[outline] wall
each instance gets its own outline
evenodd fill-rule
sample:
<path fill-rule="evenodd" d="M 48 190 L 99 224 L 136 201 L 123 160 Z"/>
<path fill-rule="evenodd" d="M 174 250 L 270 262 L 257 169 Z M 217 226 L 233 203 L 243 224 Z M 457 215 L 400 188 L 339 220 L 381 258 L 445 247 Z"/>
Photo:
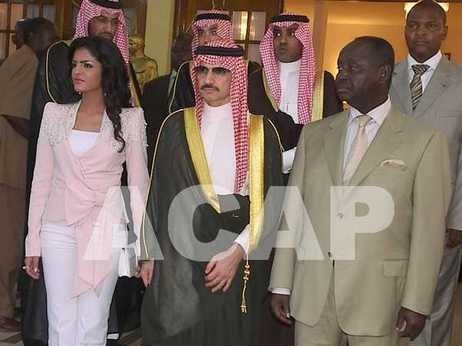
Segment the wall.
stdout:
<path fill-rule="evenodd" d="M 450 3 L 450 9 L 448 13 L 448 25 L 449 29 L 448 36 L 446 40 L 443 45 L 443 52 L 451 52 L 451 60 L 458 63 L 462 64 L 462 46 L 460 42 L 462 33 L 462 3 Z"/>
<path fill-rule="evenodd" d="M 315 0 L 285 0 L 284 3 L 284 12 L 291 12 L 303 15 L 305 15 L 309 18 L 311 23 L 314 19 L 314 4 Z"/>
<path fill-rule="evenodd" d="M 325 46 L 324 59 L 324 68 L 335 75 L 337 71 L 337 60 L 339 52 L 347 43 L 360 36 L 369 35 L 382 37 L 389 41 L 394 48 L 397 61 L 403 60 L 407 53 L 407 49 L 403 37 L 402 31 L 402 26 L 372 25 L 366 25 L 358 24 L 354 25 L 348 24 L 328 24 L 327 37 Z"/>
<path fill-rule="evenodd" d="M 395 50 L 397 61 L 401 60 L 406 56 L 407 52 L 404 35 L 405 14 L 402 3 L 380 2 L 370 2 L 328 1 L 328 18 L 323 67 L 336 75 L 336 62 L 339 52 L 345 45 L 356 37 L 366 35 L 371 35 L 383 37 L 391 42 Z M 449 35 L 442 48 L 442 52 L 450 52 L 453 61 L 462 63 L 462 46 L 459 41 L 462 33 L 462 3 L 451 3 L 448 17 Z M 307 1 L 303 0 L 286 0 L 285 11 L 296 12 L 313 16 L 314 0 Z"/>
<path fill-rule="evenodd" d="M 397 59 L 400 60 L 405 57 L 407 51 L 403 34 L 404 22 L 404 15 L 403 4 L 387 2 L 327 1 L 328 13 L 328 21 L 324 54 L 324 68 L 335 74 L 336 70 L 336 59 L 341 48 L 356 37 L 364 35 L 374 35 L 384 37 L 392 43 L 396 52 Z M 169 73 L 170 55 L 170 49 L 172 36 L 175 0 L 147 0 L 146 39 L 146 54 L 156 59 L 159 65 L 159 74 Z M 443 52 L 450 52 L 452 60 L 462 64 L 462 46 L 459 41 L 462 34 L 462 3 L 451 3 L 448 15 L 449 35 L 443 46 Z M 303 14 L 308 16 L 312 26 L 316 19 L 314 15 L 314 4 L 316 0 L 284 0 L 284 11 Z"/>
<path fill-rule="evenodd" d="M 147 0 L 147 9 L 146 28 L 145 41 L 146 45 L 145 50 L 145 54 L 155 59 L 158 63 L 159 75 L 167 74 L 170 70 L 170 49 L 172 41 L 175 0 Z"/>

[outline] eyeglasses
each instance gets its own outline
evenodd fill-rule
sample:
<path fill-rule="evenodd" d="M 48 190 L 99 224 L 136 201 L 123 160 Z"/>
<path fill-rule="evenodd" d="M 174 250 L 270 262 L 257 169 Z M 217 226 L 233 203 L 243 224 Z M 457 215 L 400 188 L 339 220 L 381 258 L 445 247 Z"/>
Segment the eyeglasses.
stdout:
<path fill-rule="evenodd" d="M 230 70 L 227 69 L 222 67 L 214 67 L 210 69 L 208 67 L 204 66 L 198 66 L 194 68 L 197 75 L 201 75 L 205 76 L 209 74 L 210 70 L 214 76 L 222 76 L 226 74 L 226 73 L 230 73 Z"/>

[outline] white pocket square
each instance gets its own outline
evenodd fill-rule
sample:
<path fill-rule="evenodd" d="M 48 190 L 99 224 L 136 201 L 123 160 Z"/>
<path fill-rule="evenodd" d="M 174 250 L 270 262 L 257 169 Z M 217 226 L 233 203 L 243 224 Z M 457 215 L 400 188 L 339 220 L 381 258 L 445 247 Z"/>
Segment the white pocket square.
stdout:
<path fill-rule="evenodd" d="M 402 170 L 406 170 L 407 168 L 407 166 L 404 161 L 397 159 L 386 159 L 388 160 L 384 160 L 380 163 L 380 167 L 388 167 L 401 168 Z"/>

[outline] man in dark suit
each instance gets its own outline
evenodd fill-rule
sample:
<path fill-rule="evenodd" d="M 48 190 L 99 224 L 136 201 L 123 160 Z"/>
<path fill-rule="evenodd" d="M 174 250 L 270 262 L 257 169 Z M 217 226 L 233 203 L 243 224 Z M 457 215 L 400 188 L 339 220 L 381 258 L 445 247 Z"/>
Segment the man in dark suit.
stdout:
<path fill-rule="evenodd" d="M 328 72 L 316 76 L 316 71 L 311 30 L 307 16 L 288 13 L 283 13 L 272 18 L 260 46 L 263 68 L 252 73 L 249 77 L 249 110 L 255 114 L 265 114 L 273 123 L 278 131 L 284 151 L 283 156 L 283 171 L 287 180 L 292 165 L 298 140 L 302 129 L 305 124 L 342 111 L 342 104 L 336 93 L 333 78 Z"/>
<path fill-rule="evenodd" d="M 435 1 L 423 0 L 412 8 L 407 17 L 405 31 L 405 35 L 409 53 L 408 58 L 396 66 L 390 94 L 392 102 L 398 109 L 435 128 L 439 129 L 447 135 L 449 141 L 452 181 L 454 192 L 447 219 L 446 247 L 440 272 L 432 313 L 428 320 L 424 331 L 413 344 L 420 346 L 449 346 L 452 326 L 455 298 L 461 261 L 462 225 L 462 154 L 461 149 L 462 139 L 462 67 L 447 60 L 441 53 L 441 45 L 447 34 L 446 13 Z"/>
<path fill-rule="evenodd" d="M 191 60 L 192 56 L 191 51 L 192 34 L 181 32 L 176 38 L 172 46 L 171 57 L 171 65 L 172 69 L 169 74 L 161 76 L 146 84 L 143 91 L 142 104 L 147 124 L 148 156 L 148 162 L 150 167 L 158 133 L 164 120 L 169 115 L 169 100 L 170 102 L 174 82 L 179 68 L 183 62 Z"/>

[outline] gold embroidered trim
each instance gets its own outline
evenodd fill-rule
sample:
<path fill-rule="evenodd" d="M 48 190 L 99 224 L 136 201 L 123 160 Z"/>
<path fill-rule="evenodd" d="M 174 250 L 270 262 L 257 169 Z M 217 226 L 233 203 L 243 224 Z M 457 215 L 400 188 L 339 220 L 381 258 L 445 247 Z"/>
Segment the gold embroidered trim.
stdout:
<path fill-rule="evenodd" d="M 220 212 L 220 207 L 218 199 L 213 187 L 205 152 L 197 119 L 194 108 L 186 108 L 184 112 L 185 129 L 188 146 L 199 182 L 206 197 L 211 206 L 218 212 Z"/>
<path fill-rule="evenodd" d="M 262 232 L 263 213 L 264 193 L 264 124 L 262 116 L 254 116 L 250 116 L 249 147 L 249 166 L 250 170 L 249 179 L 249 192 L 251 204 L 250 207 L 250 219 L 249 252 L 253 251 L 257 246 Z"/>
<path fill-rule="evenodd" d="M 311 117 L 311 122 L 315 121 L 320 120 L 323 118 L 323 113 L 324 91 L 324 73 L 322 70 L 318 75 L 315 81 L 313 93 L 313 97 Z"/>
<path fill-rule="evenodd" d="M 246 294 L 247 284 L 250 279 L 251 271 L 248 254 L 256 248 L 261 237 L 263 226 L 263 222 L 264 212 L 263 208 L 264 202 L 264 122 L 262 116 L 249 115 L 250 124 L 249 135 L 249 181 L 250 209 L 250 224 L 249 241 L 244 268 L 242 296 L 241 309 L 241 313 L 247 313 L 247 307 Z"/>

